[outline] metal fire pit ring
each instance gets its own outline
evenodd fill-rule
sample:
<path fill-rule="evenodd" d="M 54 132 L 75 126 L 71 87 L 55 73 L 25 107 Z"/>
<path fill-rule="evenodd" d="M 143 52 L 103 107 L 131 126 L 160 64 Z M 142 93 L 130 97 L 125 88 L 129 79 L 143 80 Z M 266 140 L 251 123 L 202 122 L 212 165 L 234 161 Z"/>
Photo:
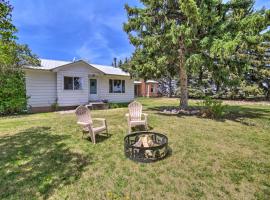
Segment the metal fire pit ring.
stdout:
<path fill-rule="evenodd" d="M 160 133 L 147 131 L 140 131 L 138 132 L 134 132 L 125 136 L 124 141 L 124 152 L 126 157 L 132 160 L 145 163 L 154 162 L 163 159 L 167 156 L 168 152 L 168 137 Z M 153 146 L 145 147 L 143 145 L 139 146 L 137 144 L 140 138 L 145 136 L 151 139 L 151 140 L 154 144 Z"/>

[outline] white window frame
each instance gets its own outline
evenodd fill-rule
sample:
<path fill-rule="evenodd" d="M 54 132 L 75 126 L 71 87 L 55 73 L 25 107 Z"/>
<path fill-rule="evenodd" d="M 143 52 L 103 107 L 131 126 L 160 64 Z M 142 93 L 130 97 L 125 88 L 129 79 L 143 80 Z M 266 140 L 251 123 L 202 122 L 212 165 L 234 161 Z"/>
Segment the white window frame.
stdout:
<path fill-rule="evenodd" d="M 109 79 L 109 93 L 112 94 L 122 94 L 126 93 L 126 80 L 120 79 Z M 116 81 L 120 81 L 121 83 L 121 87 L 120 85 L 121 90 L 120 92 L 116 91 L 118 92 L 114 91 L 114 82 Z M 112 84 L 112 89 L 110 83 L 110 81 Z M 123 85 L 123 81 L 124 83 L 124 88 Z"/>
<path fill-rule="evenodd" d="M 74 91 L 83 90 L 83 78 L 78 76 L 63 76 L 63 90 L 68 91 Z M 72 89 L 65 89 L 65 77 L 72 78 Z M 79 89 L 75 89 L 75 87 L 74 82 L 75 78 L 79 78 L 81 86 Z"/>

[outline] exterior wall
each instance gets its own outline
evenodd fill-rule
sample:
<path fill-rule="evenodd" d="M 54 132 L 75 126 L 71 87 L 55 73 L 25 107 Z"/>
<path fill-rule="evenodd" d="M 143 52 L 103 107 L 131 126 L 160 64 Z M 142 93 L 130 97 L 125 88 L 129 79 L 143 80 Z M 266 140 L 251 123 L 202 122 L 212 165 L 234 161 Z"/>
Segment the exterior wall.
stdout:
<path fill-rule="evenodd" d="M 59 106 L 72 106 L 76 105 L 87 104 L 89 101 L 89 82 L 88 75 L 98 73 L 96 70 L 90 70 L 89 66 L 85 64 L 81 64 L 80 66 L 76 65 L 76 67 L 71 65 L 71 66 L 61 68 L 61 69 L 57 71 L 57 97 Z M 64 76 L 77 77 L 81 77 L 82 79 L 82 90 L 64 90 Z"/>
<path fill-rule="evenodd" d="M 141 96 L 145 97 L 147 93 L 146 94 L 147 89 L 146 84 L 143 80 L 141 86 Z"/>
<path fill-rule="evenodd" d="M 158 84 L 156 83 L 149 83 L 147 84 L 149 87 L 149 97 L 157 97 L 158 95 L 157 91 L 158 93 Z M 153 92 L 151 92 L 151 87 L 153 87 Z"/>
<path fill-rule="evenodd" d="M 134 100 L 134 80 L 129 77 L 125 76 L 114 76 L 106 75 L 98 78 L 97 87 L 98 95 L 99 99 L 105 99 L 109 101 L 110 102 L 129 102 L 133 100 Z M 125 80 L 125 93 L 109 93 L 109 79 L 114 79 Z"/>
<path fill-rule="evenodd" d="M 58 102 L 59 106 L 72 106 L 76 105 L 87 104 L 89 101 L 105 99 L 111 102 L 128 102 L 134 100 L 134 85 L 133 80 L 129 78 L 131 77 L 123 76 L 105 75 L 101 73 L 97 70 L 93 68 L 89 68 L 89 66 L 85 64 L 81 64 L 80 66 L 76 65 L 77 66 L 69 66 L 65 68 L 61 68 L 57 73 L 57 94 Z M 63 86 L 64 76 L 74 76 L 83 78 L 82 90 L 64 90 Z M 118 79 L 125 80 L 125 93 L 109 93 L 109 79 Z M 89 81 L 90 77 L 97 80 L 97 94 L 91 96 L 90 91 Z"/>
<path fill-rule="evenodd" d="M 138 92 L 138 96 L 146 97 L 150 96 L 148 97 L 157 97 L 158 95 L 158 83 L 147 83 L 142 80 L 140 81 L 143 83 L 137 85 L 139 86 L 136 87 L 139 87 Z M 151 87 L 153 87 L 153 92 L 151 92 Z M 148 95 L 148 91 L 149 89 L 149 93 Z"/>
<path fill-rule="evenodd" d="M 42 70 L 26 70 L 26 87 L 27 95 L 30 96 L 28 101 L 28 105 L 32 107 L 32 112 L 44 112 L 51 111 L 51 107 L 53 103 L 58 103 L 59 107 L 68 107 L 75 106 L 83 104 L 88 104 L 91 99 L 90 89 L 89 84 L 89 79 L 93 78 L 97 79 L 97 94 L 94 100 L 98 100 L 105 99 L 111 102 L 131 102 L 134 98 L 134 85 L 133 80 L 126 76 L 105 75 L 95 68 L 91 68 L 87 65 L 83 63 L 75 66 L 71 65 L 57 69 L 54 72 Z M 77 77 L 82 77 L 82 90 L 64 90 L 64 76 Z M 125 93 L 109 93 L 109 79 L 116 79 L 125 80 Z"/>
<path fill-rule="evenodd" d="M 28 106 L 33 107 L 50 107 L 54 102 L 55 104 L 57 96 L 56 91 L 56 73 L 52 72 L 37 70 L 25 70 L 26 91 L 26 95 L 29 97 L 28 102 Z"/>

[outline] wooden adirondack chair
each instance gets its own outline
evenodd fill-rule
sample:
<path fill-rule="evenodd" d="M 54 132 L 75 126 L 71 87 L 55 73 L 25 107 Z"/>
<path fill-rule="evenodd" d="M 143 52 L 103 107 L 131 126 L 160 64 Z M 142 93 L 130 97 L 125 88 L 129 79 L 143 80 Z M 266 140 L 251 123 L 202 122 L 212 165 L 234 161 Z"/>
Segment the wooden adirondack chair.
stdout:
<path fill-rule="evenodd" d="M 134 101 L 128 105 L 129 113 L 126 114 L 127 119 L 128 123 L 128 133 L 131 133 L 132 126 L 133 127 L 141 125 L 144 125 L 146 130 L 148 130 L 147 118 L 148 114 L 144 113 L 142 113 L 142 105 L 138 102 Z M 144 115 L 144 117 L 142 120 L 142 115 Z"/>
<path fill-rule="evenodd" d="M 77 117 L 77 124 L 81 125 L 83 129 L 83 136 L 88 133 L 91 139 L 91 140 L 94 144 L 96 143 L 96 139 L 95 136 L 100 133 L 104 131 L 106 131 L 106 132 L 108 136 L 108 131 L 107 126 L 106 119 L 100 118 L 93 118 L 92 120 L 89 109 L 87 107 L 80 105 L 82 106 L 77 107 L 75 113 Z M 93 124 L 93 120 L 95 120 L 102 121 L 102 125 L 98 127 L 94 127 Z"/>

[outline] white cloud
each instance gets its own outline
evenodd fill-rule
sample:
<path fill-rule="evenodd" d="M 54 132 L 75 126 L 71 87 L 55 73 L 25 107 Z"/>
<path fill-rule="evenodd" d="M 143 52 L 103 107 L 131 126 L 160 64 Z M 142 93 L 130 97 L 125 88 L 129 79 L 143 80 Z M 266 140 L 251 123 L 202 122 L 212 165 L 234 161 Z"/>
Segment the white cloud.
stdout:
<path fill-rule="evenodd" d="M 77 0 L 56 1 L 54 0 L 29 0 L 19 1 L 13 0 L 14 10 L 14 22 L 20 31 L 19 36 L 24 42 L 35 46 L 41 57 L 53 54 L 52 57 L 55 57 L 55 51 L 58 57 L 65 57 L 65 54 L 90 60 L 91 63 L 106 64 L 111 64 L 113 57 L 123 59 L 131 55 L 132 49 L 129 45 L 122 30 L 122 25 L 126 20 L 125 12 L 123 7 L 124 3 L 123 0 L 116 0 L 112 1 L 102 0 L 97 1 Z M 40 44 L 46 43 L 46 46 Z M 126 44 L 123 40 L 127 41 Z"/>
<path fill-rule="evenodd" d="M 119 52 L 119 50 L 115 50 L 109 47 L 109 42 L 103 35 L 98 32 L 96 32 L 86 41 L 76 50 L 76 54 L 79 58 L 88 60 L 92 63 L 103 64 L 110 64 L 110 63 L 113 59 L 115 57 L 122 60 L 131 55 L 131 49 L 130 51 L 126 50 L 125 52 Z"/>
<path fill-rule="evenodd" d="M 77 56 L 78 56 L 83 59 L 87 59 L 91 62 L 94 63 L 92 62 L 100 61 L 98 60 L 105 55 L 102 54 L 103 52 L 107 54 L 108 54 L 108 51 L 111 55 L 112 50 L 109 48 L 107 39 L 100 34 L 99 32 L 95 32 L 91 37 L 82 44 L 76 51 Z M 104 52 L 105 50 L 107 52 Z"/>

